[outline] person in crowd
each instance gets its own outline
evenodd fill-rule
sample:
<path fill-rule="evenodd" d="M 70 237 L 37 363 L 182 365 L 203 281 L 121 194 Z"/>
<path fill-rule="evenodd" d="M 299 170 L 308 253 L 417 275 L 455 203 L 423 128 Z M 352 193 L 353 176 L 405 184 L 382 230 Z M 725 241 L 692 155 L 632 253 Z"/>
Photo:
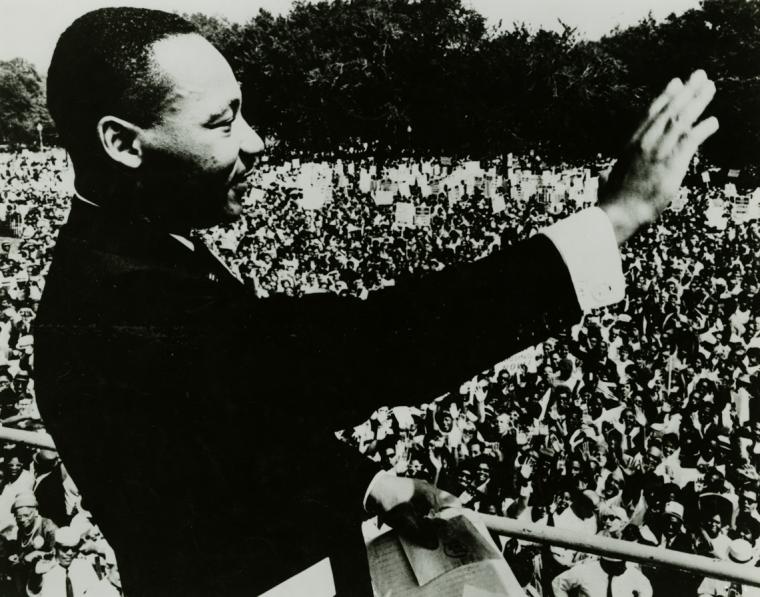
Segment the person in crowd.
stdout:
<path fill-rule="evenodd" d="M 760 596 L 760 588 L 751 586 L 745 586 L 739 583 L 729 581 L 706 578 L 701 583 L 698 588 L 698 597 L 756 597 Z M 755 566 L 756 556 L 752 545 L 747 541 L 743 539 L 735 539 L 730 544 L 728 550 L 728 560 L 737 564 L 748 566 Z"/>
<path fill-rule="evenodd" d="M 653 593 L 651 584 L 644 574 L 636 567 L 621 560 L 603 557 L 599 559 L 590 559 L 579 562 L 571 568 L 557 576 L 552 583 L 553 597 L 569 597 L 575 595 L 581 595 L 589 597 L 651 597 Z"/>
<path fill-rule="evenodd" d="M 55 523 L 39 514 L 38 505 L 33 493 L 29 492 L 23 492 L 15 498 L 12 509 L 17 525 L 17 535 L 11 561 L 14 566 L 13 575 L 18 595 L 23 595 L 30 576 L 37 562 L 51 553 L 53 549 L 56 527 Z"/>
<path fill-rule="evenodd" d="M 54 557 L 37 560 L 28 582 L 27 593 L 29 597 L 120 597 L 120 592 L 108 578 L 101 578 L 90 561 L 85 558 L 81 552 L 82 539 L 80 533 L 74 528 L 65 526 L 56 529 L 54 537 Z"/>

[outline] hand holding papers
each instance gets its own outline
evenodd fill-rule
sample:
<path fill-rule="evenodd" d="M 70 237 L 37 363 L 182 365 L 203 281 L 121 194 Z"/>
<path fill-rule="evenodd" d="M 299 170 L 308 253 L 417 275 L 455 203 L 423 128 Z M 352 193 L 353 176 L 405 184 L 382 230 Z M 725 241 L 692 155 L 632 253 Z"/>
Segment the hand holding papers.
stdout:
<path fill-rule="evenodd" d="M 432 549 L 418 546 L 397 537 L 393 531 L 387 531 L 369 540 L 367 547 L 373 584 L 377 595 L 399 597 L 522 597 L 524 593 L 484 526 L 468 512 L 450 509 L 442 512 L 434 521 L 438 546 Z M 369 534 L 366 526 L 365 537 Z"/>

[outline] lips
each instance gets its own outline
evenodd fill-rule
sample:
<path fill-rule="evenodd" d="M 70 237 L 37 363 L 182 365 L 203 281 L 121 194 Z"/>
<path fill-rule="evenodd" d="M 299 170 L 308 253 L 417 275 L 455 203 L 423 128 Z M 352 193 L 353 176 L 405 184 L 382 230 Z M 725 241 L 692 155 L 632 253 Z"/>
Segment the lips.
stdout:
<path fill-rule="evenodd" d="M 250 185 L 250 180 L 255 170 L 251 169 L 235 175 L 232 179 L 229 188 L 237 194 L 241 195 L 248 192 Z"/>

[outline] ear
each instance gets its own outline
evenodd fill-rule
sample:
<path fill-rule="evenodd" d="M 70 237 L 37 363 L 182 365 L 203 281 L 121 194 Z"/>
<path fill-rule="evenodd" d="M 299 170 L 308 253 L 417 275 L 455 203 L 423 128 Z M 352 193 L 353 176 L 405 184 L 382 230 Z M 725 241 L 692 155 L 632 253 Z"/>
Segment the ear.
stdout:
<path fill-rule="evenodd" d="M 115 161 L 129 168 L 136 169 L 142 164 L 142 147 L 139 135 L 139 127 L 123 119 L 113 116 L 105 116 L 97 123 L 97 132 L 103 148 L 108 156 Z"/>

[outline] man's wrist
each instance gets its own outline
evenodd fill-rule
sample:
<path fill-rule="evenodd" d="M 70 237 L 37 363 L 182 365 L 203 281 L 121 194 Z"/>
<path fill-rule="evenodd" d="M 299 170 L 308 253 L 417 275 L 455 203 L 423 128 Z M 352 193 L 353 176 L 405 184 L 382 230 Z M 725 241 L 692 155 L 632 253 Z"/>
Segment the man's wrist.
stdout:
<path fill-rule="evenodd" d="M 635 198 L 624 198 L 616 197 L 615 199 L 598 204 L 598 207 L 603 210 L 609 219 L 613 229 L 618 247 L 626 241 L 640 228 L 654 221 L 654 216 L 650 207 Z"/>

